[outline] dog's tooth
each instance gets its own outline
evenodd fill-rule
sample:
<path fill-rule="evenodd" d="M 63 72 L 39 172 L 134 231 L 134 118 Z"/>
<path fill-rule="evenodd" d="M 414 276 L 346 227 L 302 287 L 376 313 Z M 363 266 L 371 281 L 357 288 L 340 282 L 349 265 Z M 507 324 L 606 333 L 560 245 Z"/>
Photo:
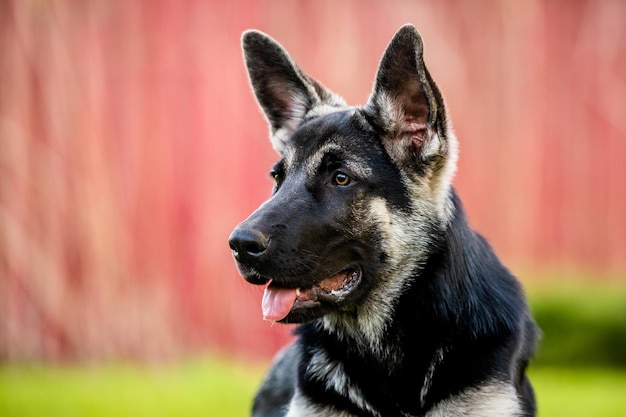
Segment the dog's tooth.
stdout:
<path fill-rule="evenodd" d="M 298 287 L 298 289 L 296 289 L 296 297 L 299 297 L 301 295 L 301 291 Z"/>

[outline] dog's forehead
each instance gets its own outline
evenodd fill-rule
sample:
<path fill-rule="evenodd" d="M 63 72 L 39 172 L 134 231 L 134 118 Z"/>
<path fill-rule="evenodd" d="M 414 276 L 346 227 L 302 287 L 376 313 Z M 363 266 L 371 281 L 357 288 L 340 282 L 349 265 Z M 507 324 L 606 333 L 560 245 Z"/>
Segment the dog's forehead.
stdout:
<path fill-rule="evenodd" d="M 372 147 L 364 146 L 365 142 L 375 142 L 372 129 L 358 109 L 347 109 L 326 114 L 316 117 L 304 122 L 294 133 L 283 154 L 288 165 L 312 165 L 329 153 L 337 155 L 349 155 L 354 159 L 367 158 L 372 151 Z"/>

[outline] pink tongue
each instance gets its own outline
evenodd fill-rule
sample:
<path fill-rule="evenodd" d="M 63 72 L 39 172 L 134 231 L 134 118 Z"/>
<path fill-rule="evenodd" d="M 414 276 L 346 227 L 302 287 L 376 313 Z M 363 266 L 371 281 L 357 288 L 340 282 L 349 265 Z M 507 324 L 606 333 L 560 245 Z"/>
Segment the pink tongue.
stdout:
<path fill-rule="evenodd" d="M 291 310 L 297 296 L 296 293 L 296 289 L 290 289 L 271 287 L 268 285 L 265 289 L 262 302 L 263 319 L 271 321 L 278 321 L 286 317 Z"/>

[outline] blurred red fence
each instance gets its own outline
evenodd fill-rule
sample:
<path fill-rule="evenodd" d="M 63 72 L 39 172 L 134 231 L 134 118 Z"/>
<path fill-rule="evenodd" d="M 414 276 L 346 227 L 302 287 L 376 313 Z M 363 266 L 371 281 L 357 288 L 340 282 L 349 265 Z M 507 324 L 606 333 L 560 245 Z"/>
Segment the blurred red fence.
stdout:
<path fill-rule="evenodd" d="M 63 1 L 0 1 L 0 360 L 166 358 L 207 348 L 268 355 L 289 337 L 287 329 L 260 321 L 260 290 L 244 284 L 238 277 L 226 241 L 231 229 L 269 195 L 271 184 L 266 174 L 275 158 L 266 136 L 267 128 L 251 94 L 243 68 L 238 39 L 245 28 L 259 28 L 282 42 L 305 70 L 355 104 L 366 101 L 381 52 L 396 29 L 405 22 L 415 23 L 424 37 L 427 64 L 446 96 L 461 144 L 461 158 L 456 183 L 475 227 L 488 237 L 507 264 L 524 271 L 574 271 L 623 277 L 626 271 L 626 7 L 623 1 L 339 1 Z"/>

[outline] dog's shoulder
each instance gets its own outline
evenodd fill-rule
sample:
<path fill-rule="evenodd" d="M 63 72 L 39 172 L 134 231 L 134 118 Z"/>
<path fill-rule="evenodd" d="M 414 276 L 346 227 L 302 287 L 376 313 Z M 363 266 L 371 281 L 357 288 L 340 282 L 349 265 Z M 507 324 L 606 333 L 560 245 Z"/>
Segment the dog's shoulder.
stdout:
<path fill-rule="evenodd" d="M 275 359 L 269 372 L 266 376 L 254 400 L 253 409 L 253 417 L 279 417 L 284 416 L 294 395 L 296 383 L 298 364 L 301 357 L 296 342 L 284 348 L 277 354 Z"/>

